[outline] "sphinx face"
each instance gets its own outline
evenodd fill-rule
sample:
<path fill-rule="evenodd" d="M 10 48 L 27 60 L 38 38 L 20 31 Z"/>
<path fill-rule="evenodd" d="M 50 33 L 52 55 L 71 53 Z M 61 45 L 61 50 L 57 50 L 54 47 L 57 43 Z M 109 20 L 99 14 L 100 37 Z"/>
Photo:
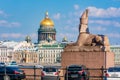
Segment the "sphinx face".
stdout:
<path fill-rule="evenodd" d="M 79 28 L 79 33 L 89 33 L 89 31 L 87 25 L 85 25 L 81 24 Z"/>

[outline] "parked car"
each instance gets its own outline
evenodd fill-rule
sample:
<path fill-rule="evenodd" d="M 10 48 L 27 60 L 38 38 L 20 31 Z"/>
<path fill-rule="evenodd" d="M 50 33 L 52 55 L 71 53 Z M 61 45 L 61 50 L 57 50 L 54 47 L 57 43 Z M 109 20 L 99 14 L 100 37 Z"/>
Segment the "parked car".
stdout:
<path fill-rule="evenodd" d="M 35 65 L 36 68 L 43 68 L 43 66 L 41 65 Z"/>
<path fill-rule="evenodd" d="M 65 75 L 65 80 L 89 80 L 88 75 L 88 73 L 86 69 L 85 71 L 85 66 L 81 65 L 71 65 L 67 67 Z"/>
<path fill-rule="evenodd" d="M 5 75 L 7 75 L 7 77 L 11 80 L 21 80 L 25 78 L 25 74 L 23 70 L 22 70 L 18 67 L 13 66 L 15 67 L 11 66 L 13 67 L 8 66 L 4 67 L 6 66 L 1 66 L 0 69 L 0 80 L 4 80 Z"/>
<path fill-rule="evenodd" d="M 4 62 L 0 62 L 0 66 L 5 66 L 6 64 Z"/>
<path fill-rule="evenodd" d="M 41 72 L 41 80 L 59 80 L 59 73 L 57 68 L 53 67 L 44 67 L 42 71 Z"/>
<path fill-rule="evenodd" d="M 107 71 L 108 76 L 106 76 L 107 78 L 107 80 L 120 80 L 120 67 L 109 67 Z"/>
<path fill-rule="evenodd" d="M 7 64 L 9 65 L 6 66 L 18 66 L 16 62 L 17 61 L 13 61 Z"/>

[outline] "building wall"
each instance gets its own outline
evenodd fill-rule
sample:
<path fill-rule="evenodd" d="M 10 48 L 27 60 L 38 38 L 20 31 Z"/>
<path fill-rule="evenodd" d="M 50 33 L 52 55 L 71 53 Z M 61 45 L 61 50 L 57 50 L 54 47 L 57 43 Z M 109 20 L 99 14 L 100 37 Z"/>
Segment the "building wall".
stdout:
<path fill-rule="evenodd" d="M 61 53 L 63 50 L 63 48 L 39 48 L 38 50 L 34 52 L 28 51 L 16 51 L 14 54 L 14 60 L 18 63 L 31 63 L 46 64 L 50 64 L 61 63 L 57 61 L 57 58 L 60 58 L 61 60 Z"/>
<path fill-rule="evenodd" d="M 115 64 L 115 66 L 120 66 L 120 45 L 114 45 L 110 46 L 111 51 L 115 54 L 115 60 L 114 58 Z"/>
<path fill-rule="evenodd" d="M 6 46 L 1 45 L 0 48 L 0 62 L 4 62 L 7 63 L 11 61 L 12 59 L 12 54 L 13 56 L 12 52 L 13 54 L 13 49 L 11 48 L 9 48 Z"/>
<path fill-rule="evenodd" d="M 38 59 L 37 61 L 38 57 L 37 59 L 37 53 L 33 52 L 22 51 L 20 52 L 15 52 L 14 55 L 14 60 L 18 63 L 38 63 Z"/>
<path fill-rule="evenodd" d="M 17 62 L 18 63 L 35 63 L 42 64 L 40 63 L 45 64 L 53 64 L 60 63 L 61 61 L 61 52 L 63 52 L 63 49 L 65 44 L 64 43 L 63 47 L 61 43 L 57 43 L 56 41 L 47 42 L 49 41 L 42 41 L 42 42 L 38 44 L 28 43 L 26 41 L 16 42 L 12 42 L 8 41 L 10 42 L 3 42 L 1 46 L 0 47 L 0 61 L 3 62 L 8 62 L 6 63 L 13 61 L 13 60 Z M 13 48 L 10 48 L 11 47 Z"/>
<path fill-rule="evenodd" d="M 61 58 L 61 53 L 63 50 L 63 48 L 56 48 L 58 47 L 54 48 L 50 47 L 52 48 L 41 48 L 38 50 L 39 62 L 40 63 L 46 64 L 50 64 L 61 63 L 59 61 Z M 57 59 L 58 59 L 58 60 L 57 61 Z"/>

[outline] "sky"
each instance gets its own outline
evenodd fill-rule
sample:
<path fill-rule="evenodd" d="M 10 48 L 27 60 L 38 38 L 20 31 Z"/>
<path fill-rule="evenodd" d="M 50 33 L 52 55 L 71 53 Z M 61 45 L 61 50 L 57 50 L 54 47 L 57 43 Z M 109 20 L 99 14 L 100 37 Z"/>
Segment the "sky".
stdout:
<path fill-rule="evenodd" d="M 32 42 L 35 43 L 37 42 L 38 36 L 38 32 L 37 34 L 38 29 L 40 26 L 40 22 L 44 19 L 45 15 L 45 13 L 47 10 L 49 14 L 49 18 L 53 20 L 54 24 L 54 28 L 55 27 L 57 32 L 56 34 L 56 38 L 58 42 L 62 41 L 63 37 L 67 37 L 68 41 L 71 41 L 76 42 L 77 38 L 79 34 L 79 30 L 78 30 L 80 22 L 79 20 L 81 16 L 81 14 L 86 10 L 84 9 L 89 9 L 89 18 L 88 27 L 91 34 L 96 34 L 107 35 L 109 39 L 110 44 L 113 45 L 120 44 L 120 0 L 0 0 L 0 39 L 1 41 L 5 40 L 20 41 L 24 41 L 26 36 L 28 35 L 31 36 Z"/>

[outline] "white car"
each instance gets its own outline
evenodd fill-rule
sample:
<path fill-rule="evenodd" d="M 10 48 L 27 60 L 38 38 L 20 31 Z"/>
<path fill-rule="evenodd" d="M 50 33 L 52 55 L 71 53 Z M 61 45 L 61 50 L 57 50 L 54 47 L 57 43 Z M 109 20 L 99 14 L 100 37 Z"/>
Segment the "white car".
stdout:
<path fill-rule="evenodd" d="M 41 80 L 59 80 L 59 73 L 57 68 L 53 67 L 44 67 L 42 71 L 41 72 Z"/>
<path fill-rule="evenodd" d="M 109 69 L 108 67 L 107 73 L 108 75 L 107 80 L 120 80 L 120 67 L 110 67 Z"/>
<path fill-rule="evenodd" d="M 36 68 L 43 68 L 43 66 L 41 65 L 35 65 Z"/>

